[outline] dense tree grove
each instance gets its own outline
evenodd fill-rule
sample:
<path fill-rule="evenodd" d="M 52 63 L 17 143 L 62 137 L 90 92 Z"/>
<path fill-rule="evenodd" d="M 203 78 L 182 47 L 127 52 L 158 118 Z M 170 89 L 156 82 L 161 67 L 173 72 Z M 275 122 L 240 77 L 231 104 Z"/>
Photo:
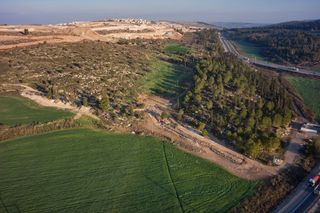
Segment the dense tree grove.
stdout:
<path fill-rule="evenodd" d="M 291 121 L 292 113 L 290 109 L 292 104 L 290 97 L 285 90 L 277 80 L 253 69 L 235 57 L 227 54 L 222 53 L 219 45 L 215 45 L 210 42 L 206 43 L 208 31 L 200 33 L 205 45 L 209 45 L 208 54 L 203 60 L 196 64 L 195 69 L 195 74 L 193 78 L 193 87 L 186 93 L 182 102 L 179 114 L 184 114 L 205 136 L 209 130 L 221 137 L 225 138 L 249 156 L 255 157 L 262 151 L 273 151 L 280 147 L 280 140 L 276 134 L 276 129 L 281 126 L 285 126 Z M 215 43 L 218 43 L 217 37 L 209 36 L 210 39 L 216 38 Z M 210 33 L 216 35 L 215 30 Z"/>
<path fill-rule="evenodd" d="M 295 64 L 299 64 L 305 62 L 312 62 L 312 63 L 320 61 L 320 36 L 304 31 L 273 28 L 257 28 L 253 29 L 241 29 L 234 31 L 236 33 L 231 33 L 233 39 L 238 39 L 250 42 L 262 46 L 263 50 L 260 51 L 262 55 L 272 61 L 277 62 L 289 62 Z"/>

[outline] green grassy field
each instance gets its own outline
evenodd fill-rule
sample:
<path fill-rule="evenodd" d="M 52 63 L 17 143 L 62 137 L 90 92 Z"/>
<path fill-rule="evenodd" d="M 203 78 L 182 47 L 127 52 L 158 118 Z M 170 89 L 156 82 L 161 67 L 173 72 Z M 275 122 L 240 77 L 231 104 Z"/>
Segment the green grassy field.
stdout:
<path fill-rule="evenodd" d="M 6 125 L 13 126 L 19 124 L 29 124 L 33 122 L 45 122 L 59 119 L 71 116 L 73 114 L 67 111 L 59 110 L 52 108 L 47 108 L 41 107 L 37 105 L 31 101 L 21 97 L 13 96 L 0 96 L 0 123 Z"/>
<path fill-rule="evenodd" d="M 119 135 L 98 130 L 80 129 L 75 129 L 49 133 L 0 143 L 0 212 L 132 212 L 226 212 L 232 207 L 238 204 L 240 200 L 252 193 L 258 183 L 240 179 L 228 173 L 222 169 L 208 162 L 178 150 L 171 145 L 163 142 L 156 138 L 131 135 Z"/>
<path fill-rule="evenodd" d="M 244 53 L 250 58 L 255 58 L 259 60 L 264 60 L 266 59 L 262 56 L 261 51 L 263 51 L 263 47 L 260 46 L 256 44 L 241 40 L 236 40 L 238 41 L 234 41 L 235 43 L 238 47 Z"/>
<path fill-rule="evenodd" d="M 181 44 L 175 43 L 170 43 L 165 46 L 165 52 L 171 54 L 178 54 L 182 55 L 188 53 L 190 50 L 191 49 Z"/>
<path fill-rule="evenodd" d="M 302 98 L 305 103 L 316 115 L 316 118 L 319 122 L 320 120 L 320 80 L 316 80 L 299 77 L 287 77 L 287 78 L 292 84 L 296 89 Z"/>
<path fill-rule="evenodd" d="M 142 80 L 142 84 L 145 92 L 153 94 L 158 95 L 169 97 L 173 97 L 177 95 L 182 88 L 184 87 L 183 82 L 188 79 L 192 77 L 192 71 L 182 65 L 173 64 L 160 60 L 156 60 L 152 65 L 152 72 L 148 73 Z"/>

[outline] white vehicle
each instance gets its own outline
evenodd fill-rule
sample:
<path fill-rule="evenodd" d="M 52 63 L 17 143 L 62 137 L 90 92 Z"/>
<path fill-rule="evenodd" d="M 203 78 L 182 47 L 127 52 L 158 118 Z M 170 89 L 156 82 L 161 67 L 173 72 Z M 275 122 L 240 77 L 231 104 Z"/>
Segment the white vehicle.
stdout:
<path fill-rule="evenodd" d="M 250 62 L 250 59 L 247 57 L 242 57 L 242 61 L 243 60 L 248 63 Z"/>
<path fill-rule="evenodd" d="M 295 71 L 299 71 L 300 69 L 296 67 L 291 67 L 288 69 Z"/>

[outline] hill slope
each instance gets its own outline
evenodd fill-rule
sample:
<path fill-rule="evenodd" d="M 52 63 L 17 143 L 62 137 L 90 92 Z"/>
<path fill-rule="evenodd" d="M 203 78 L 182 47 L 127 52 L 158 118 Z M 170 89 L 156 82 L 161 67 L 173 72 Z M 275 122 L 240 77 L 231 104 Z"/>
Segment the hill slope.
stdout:
<path fill-rule="evenodd" d="M 0 175 L 0 187 L 1 195 L 0 212 L 8 211 L 33 212 L 185 212 L 224 212 L 238 204 L 240 200 L 252 193 L 257 182 L 243 180 L 231 175 L 222 169 L 208 162 L 177 150 L 171 145 L 154 138 L 131 135 L 120 135 L 108 133 L 98 130 L 74 129 L 27 137 L 5 142 L 0 144 L 0 171 L 6 171 Z"/>
<path fill-rule="evenodd" d="M 313 31 L 320 30 L 320 19 L 318 20 L 298 21 L 294 21 L 281 23 L 272 25 L 265 26 L 265 28 L 274 29 L 283 29 L 294 30 L 298 30 Z"/>
<path fill-rule="evenodd" d="M 316 20 L 314 21 L 288 22 L 275 25 L 271 25 L 264 27 L 253 28 L 237 29 L 232 30 L 229 34 L 230 38 L 236 41 L 252 43 L 252 44 L 260 47 L 261 56 L 266 58 L 271 61 L 278 63 L 305 64 L 309 66 L 313 66 L 320 61 L 320 20 Z"/>

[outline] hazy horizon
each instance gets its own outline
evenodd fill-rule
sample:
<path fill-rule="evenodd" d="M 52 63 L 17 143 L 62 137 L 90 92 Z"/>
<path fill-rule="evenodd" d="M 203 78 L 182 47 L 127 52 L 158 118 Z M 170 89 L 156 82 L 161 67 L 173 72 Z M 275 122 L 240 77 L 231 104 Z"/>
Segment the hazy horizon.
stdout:
<path fill-rule="evenodd" d="M 303 20 L 320 19 L 320 1 L 316 0 L 308 0 L 304 1 L 296 0 L 282 0 L 281 2 L 274 0 L 259 2 L 256 0 L 243 0 L 235 2 L 230 0 L 203 0 L 200 5 L 196 0 L 181 0 L 171 1 L 167 0 L 157 1 L 138 0 L 134 1 L 126 0 L 110 0 L 107 2 L 100 0 L 91 0 L 90 2 L 82 0 L 72 0 L 66 1 L 58 0 L 54 1 L 44 0 L 30 0 L 27 2 L 24 0 L 3 0 L 0 4 L 0 23 L 5 24 L 52 24 L 75 21 L 86 21 L 110 18 L 140 18 L 152 20 L 189 21 L 220 22 L 234 22 L 257 23 L 267 24 L 296 20 Z"/>

